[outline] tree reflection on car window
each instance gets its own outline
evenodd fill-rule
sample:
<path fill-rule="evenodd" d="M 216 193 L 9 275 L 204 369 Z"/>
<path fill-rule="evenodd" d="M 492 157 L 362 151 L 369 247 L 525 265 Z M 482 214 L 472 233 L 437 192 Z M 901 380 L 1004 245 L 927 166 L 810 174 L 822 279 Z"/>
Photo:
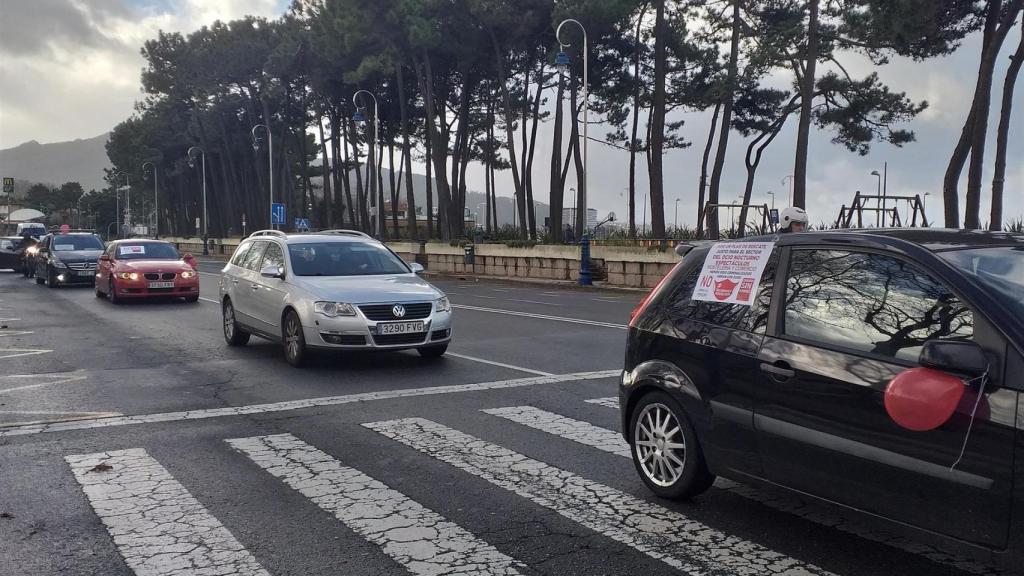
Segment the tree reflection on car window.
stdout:
<path fill-rule="evenodd" d="M 972 312 L 947 288 L 916 267 L 901 260 L 884 255 L 828 250 L 793 250 L 787 287 L 784 334 L 888 357 L 916 360 L 924 341 L 932 339 L 970 339 L 973 335 L 974 318 Z"/>
<path fill-rule="evenodd" d="M 321 242 L 313 243 L 289 244 L 288 249 L 293 272 L 298 276 L 351 276 L 404 274 L 410 272 L 406 265 L 389 250 L 383 246 L 362 242 Z"/>

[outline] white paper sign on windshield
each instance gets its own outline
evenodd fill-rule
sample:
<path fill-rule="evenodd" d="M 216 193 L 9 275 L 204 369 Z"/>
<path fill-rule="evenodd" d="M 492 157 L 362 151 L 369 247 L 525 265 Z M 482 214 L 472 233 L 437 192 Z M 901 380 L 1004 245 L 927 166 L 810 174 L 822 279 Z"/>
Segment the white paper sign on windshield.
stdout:
<path fill-rule="evenodd" d="M 125 246 L 119 246 L 119 255 L 145 255 L 145 245 L 127 245 Z"/>
<path fill-rule="evenodd" d="M 705 261 L 692 296 L 692 300 L 697 300 L 737 304 L 751 306 L 757 294 L 762 274 L 774 248 L 775 242 L 725 242 L 715 244 L 711 249 Z"/>

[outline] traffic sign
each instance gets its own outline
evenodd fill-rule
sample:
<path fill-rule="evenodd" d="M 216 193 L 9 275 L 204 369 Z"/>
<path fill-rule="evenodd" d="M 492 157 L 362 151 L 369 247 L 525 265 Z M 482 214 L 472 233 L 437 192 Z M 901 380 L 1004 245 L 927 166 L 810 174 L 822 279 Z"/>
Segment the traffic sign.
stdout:
<path fill-rule="evenodd" d="M 311 228 L 309 218 L 294 218 L 294 227 L 298 230 L 308 230 Z"/>
<path fill-rule="evenodd" d="M 13 194 L 14 190 L 14 178 L 4 177 L 3 180 L 3 194 Z"/>
<path fill-rule="evenodd" d="M 285 205 L 280 203 L 273 203 L 272 206 L 272 225 L 284 225 L 286 220 Z"/>
<path fill-rule="evenodd" d="M 779 224 L 779 210 L 774 208 L 769 210 L 769 217 L 772 224 L 777 225 Z"/>

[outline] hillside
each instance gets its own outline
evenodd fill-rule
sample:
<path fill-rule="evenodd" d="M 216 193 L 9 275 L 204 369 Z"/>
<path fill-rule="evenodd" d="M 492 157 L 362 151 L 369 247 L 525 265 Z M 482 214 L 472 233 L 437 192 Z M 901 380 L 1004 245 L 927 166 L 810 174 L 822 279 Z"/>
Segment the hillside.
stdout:
<path fill-rule="evenodd" d="M 16 196 L 20 196 L 32 183 L 43 183 L 58 185 L 70 181 L 78 181 L 85 190 L 104 187 L 104 169 L 110 166 L 106 153 L 105 144 L 108 138 L 107 133 L 93 138 L 46 144 L 30 141 L 12 148 L 0 150 L 0 176 L 16 178 Z"/>

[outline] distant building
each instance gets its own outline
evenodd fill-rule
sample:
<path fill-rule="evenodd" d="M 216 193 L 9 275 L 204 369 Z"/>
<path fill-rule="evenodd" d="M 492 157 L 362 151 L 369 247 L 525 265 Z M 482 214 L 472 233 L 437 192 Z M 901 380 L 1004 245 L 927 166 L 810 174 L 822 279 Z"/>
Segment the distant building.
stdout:
<path fill-rule="evenodd" d="M 563 211 L 563 224 L 568 224 L 573 227 L 575 226 L 576 218 L 576 208 L 565 208 Z M 586 225 L 588 229 L 592 229 L 598 225 L 598 210 L 591 208 L 587 208 L 587 221 Z"/>

